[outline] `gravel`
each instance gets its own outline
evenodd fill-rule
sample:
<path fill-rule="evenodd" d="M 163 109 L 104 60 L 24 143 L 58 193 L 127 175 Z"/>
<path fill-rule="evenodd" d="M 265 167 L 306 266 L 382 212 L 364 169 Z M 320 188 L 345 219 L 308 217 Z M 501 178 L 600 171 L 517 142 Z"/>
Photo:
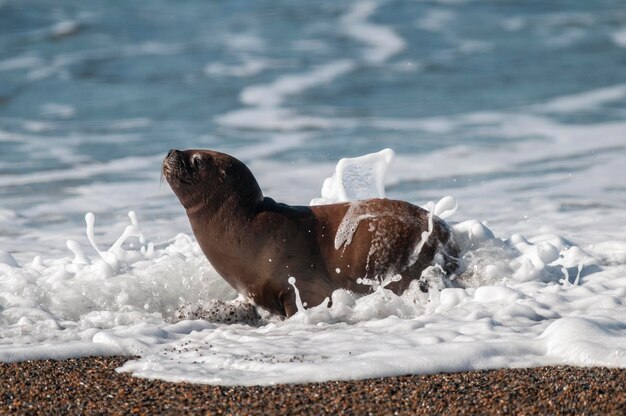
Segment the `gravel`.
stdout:
<path fill-rule="evenodd" d="M 527 369 L 509 369 L 415 376 L 410 376 L 265 387 L 227 387 L 167 382 L 137 378 L 114 370 L 132 357 L 91 357 L 60 361 L 48 360 L 13 363 L 0 363 L 0 414 L 230 414 L 237 415 L 260 414 L 354 414 L 358 415 L 377 414 L 429 414 L 583 414 L 626 415 L 626 369 L 559 367 L 546 367 Z"/>

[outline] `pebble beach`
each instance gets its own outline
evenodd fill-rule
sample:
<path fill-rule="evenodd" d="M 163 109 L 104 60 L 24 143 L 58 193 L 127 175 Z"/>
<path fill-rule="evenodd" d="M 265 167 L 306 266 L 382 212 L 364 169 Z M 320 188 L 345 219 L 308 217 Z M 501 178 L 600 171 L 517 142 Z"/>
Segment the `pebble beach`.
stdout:
<path fill-rule="evenodd" d="M 270 386 L 232 387 L 168 382 L 138 378 L 115 371 L 130 357 L 90 357 L 60 361 L 46 360 L 0 364 L 0 413 L 39 415 L 62 414 L 224 414 L 237 415 L 260 414 L 313 414 L 404 415 L 433 414 L 555 414 L 620 415 L 626 413 L 626 370 L 597 367 L 587 368 L 557 366 L 526 369 L 511 369 L 369 379 L 364 380 Z"/>

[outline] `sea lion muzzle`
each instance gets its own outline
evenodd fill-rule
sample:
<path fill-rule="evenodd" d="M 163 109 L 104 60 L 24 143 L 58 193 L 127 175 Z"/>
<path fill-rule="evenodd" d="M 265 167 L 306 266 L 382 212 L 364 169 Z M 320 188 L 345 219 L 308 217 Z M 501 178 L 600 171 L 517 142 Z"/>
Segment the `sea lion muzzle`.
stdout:
<path fill-rule="evenodd" d="M 172 149 L 168 153 L 163 162 L 162 169 L 162 173 L 170 185 L 171 186 L 179 185 L 180 182 L 191 185 L 193 173 L 189 171 L 190 162 L 187 161 L 184 153 L 176 149 Z"/>

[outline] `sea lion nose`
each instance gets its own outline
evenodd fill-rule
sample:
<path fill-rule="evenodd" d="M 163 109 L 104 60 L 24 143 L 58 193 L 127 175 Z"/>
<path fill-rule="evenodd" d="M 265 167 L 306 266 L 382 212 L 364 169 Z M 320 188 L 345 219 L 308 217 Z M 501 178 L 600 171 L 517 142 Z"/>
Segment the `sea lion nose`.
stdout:
<path fill-rule="evenodd" d="M 180 152 L 176 149 L 172 149 L 168 151 L 167 155 L 163 161 L 163 171 L 166 175 L 170 171 L 178 166 L 182 163 L 182 159 L 180 156 Z"/>

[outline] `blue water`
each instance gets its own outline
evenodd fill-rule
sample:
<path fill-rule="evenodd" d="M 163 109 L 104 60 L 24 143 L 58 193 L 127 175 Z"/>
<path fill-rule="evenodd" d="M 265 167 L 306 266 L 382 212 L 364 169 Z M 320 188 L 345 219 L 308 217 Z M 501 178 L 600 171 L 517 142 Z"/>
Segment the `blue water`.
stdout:
<path fill-rule="evenodd" d="M 305 203 L 318 194 L 321 179 L 330 174 L 335 160 L 391 147 L 407 160 L 421 166 L 433 155 L 467 151 L 469 166 L 425 179 L 421 170 L 413 175 L 401 175 L 388 186 L 392 196 L 420 202 L 441 196 L 441 189 L 459 193 L 477 183 L 496 186 L 496 194 L 521 193 L 520 201 L 543 194 L 560 197 L 571 206 L 575 191 L 556 191 L 553 175 L 579 173 L 606 162 L 602 155 L 623 159 L 626 133 L 618 123 L 626 117 L 626 93 L 620 90 L 626 82 L 626 8 L 623 1 L 375 1 L 371 2 L 301 1 L 184 1 L 112 2 L 0 0 L 0 249 L 26 255 L 63 249 L 61 241 L 82 228 L 84 212 L 93 211 L 104 224 L 117 224 L 133 208 L 163 240 L 187 228 L 178 206 L 165 185 L 159 185 L 159 161 L 170 148 L 204 147 L 230 152 L 255 166 L 265 189 L 291 202 Z M 561 140 L 559 132 L 578 127 L 610 126 L 611 138 L 589 150 L 579 138 Z M 624 208 L 626 182 L 617 178 L 589 197 L 617 210 Z M 561 110 L 541 108 L 557 98 L 607 90 L 609 97 Z M 540 117 L 559 126 L 534 132 L 532 121 L 509 124 L 509 114 Z M 479 169 L 481 153 L 496 160 L 512 158 L 510 166 Z M 516 160 L 522 143 L 537 143 L 540 151 L 529 160 Z M 258 86 L 276 86 L 250 101 L 244 92 Z M 509 218 L 494 211 L 492 220 L 506 222 L 525 215 L 514 208 Z M 566 155 L 555 154 L 556 144 L 542 150 L 547 142 L 563 144 Z M 449 168 L 435 161 L 430 170 Z M 514 183 L 498 189 L 503 179 Z M 251 116 L 237 112 L 252 109 Z M 523 193 L 536 187 L 539 193 Z"/>

